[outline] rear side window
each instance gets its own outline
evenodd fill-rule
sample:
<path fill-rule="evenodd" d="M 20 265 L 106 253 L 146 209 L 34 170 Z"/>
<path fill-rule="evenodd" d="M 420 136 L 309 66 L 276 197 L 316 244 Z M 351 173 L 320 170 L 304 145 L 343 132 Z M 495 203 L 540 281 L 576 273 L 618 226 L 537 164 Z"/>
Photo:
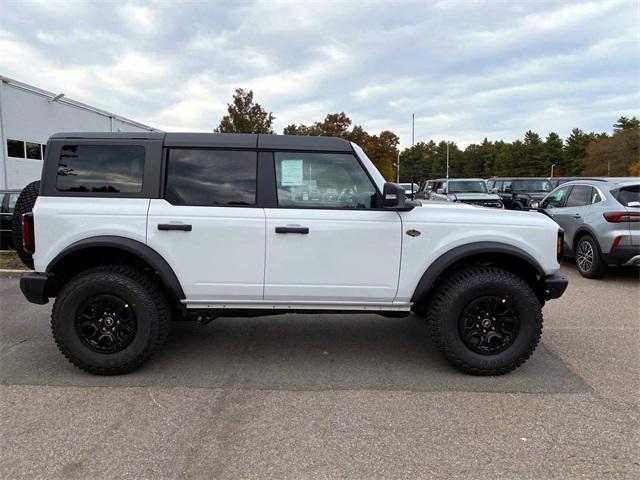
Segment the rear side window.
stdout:
<path fill-rule="evenodd" d="M 257 170 L 257 153 L 248 151 L 232 151 L 197 149 L 172 149 L 169 154 L 165 194 L 166 200 L 175 205 L 210 206 L 251 206 L 256 204 Z"/>
<path fill-rule="evenodd" d="M 571 190 L 566 202 L 566 207 L 572 207 L 589 205 L 591 203 L 592 193 L 593 188 L 591 186 L 579 185 L 575 185 Z"/>
<path fill-rule="evenodd" d="M 616 191 L 611 192 L 616 199 L 621 204 L 626 207 L 640 207 L 640 185 L 632 185 L 634 186 L 624 187 Z"/>
<path fill-rule="evenodd" d="M 142 191 L 145 148 L 141 146 L 123 145 L 66 145 L 62 147 L 58 164 L 56 186 L 58 191 L 75 192 L 127 193 L 137 193 Z"/>

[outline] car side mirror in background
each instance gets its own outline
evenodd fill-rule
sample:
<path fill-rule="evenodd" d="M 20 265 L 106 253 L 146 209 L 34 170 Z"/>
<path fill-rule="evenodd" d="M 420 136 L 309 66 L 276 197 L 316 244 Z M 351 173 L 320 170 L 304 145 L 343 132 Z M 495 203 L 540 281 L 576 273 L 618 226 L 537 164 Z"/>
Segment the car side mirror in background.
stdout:
<path fill-rule="evenodd" d="M 407 200 L 404 188 L 397 184 L 388 182 L 384 184 L 383 193 L 383 207 L 403 211 L 407 211 L 412 209 L 415 207 L 420 205 L 420 202 L 408 199 Z"/>
<path fill-rule="evenodd" d="M 539 202 L 533 202 L 531 205 L 531 207 L 536 209 L 540 207 L 540 206 Z"/>

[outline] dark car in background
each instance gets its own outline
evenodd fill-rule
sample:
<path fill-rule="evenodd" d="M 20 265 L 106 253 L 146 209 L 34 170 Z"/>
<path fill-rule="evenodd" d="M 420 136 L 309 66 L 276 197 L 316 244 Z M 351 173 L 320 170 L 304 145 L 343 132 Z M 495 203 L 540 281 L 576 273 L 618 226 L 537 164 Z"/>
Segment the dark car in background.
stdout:
<path fill-rule="evenodd" d="M 520 210 L 529 208 L 534 202 L 538 202 L 544 198 L 553 188 L 552 184 L 547 178 L 539 177 L 493 177 L 487 180 L 487 186 L 490 193 L 497 193 L 500 197 L 505 209 Z"/>
<path fill-rule="evenodd" d="M 12 231 L 12 220 L 14 207 L 20 193 L 20 190 L 1 190 L 0 195 L 0 249 L 8 249 L 13 248 Z"/>
<path fill-rule="evenodd" d="M 539 208 L 556 221 L 564 230 L 564 251 L 566 256 L 573 257 L 580 273 L 587 278 L 599 278 L 605 274 L 607 265 L 640 265 L 640 179 L 611 179 L 607 181 L 600 179 L 582 179 L 563 184 L 555 189 L 540 203 Z"/>

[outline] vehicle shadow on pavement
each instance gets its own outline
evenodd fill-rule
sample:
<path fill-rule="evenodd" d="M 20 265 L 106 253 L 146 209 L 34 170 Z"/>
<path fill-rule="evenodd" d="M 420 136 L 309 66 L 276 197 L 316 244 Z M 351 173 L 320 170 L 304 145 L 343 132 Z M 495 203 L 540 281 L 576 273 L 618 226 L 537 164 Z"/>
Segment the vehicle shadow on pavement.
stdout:
<path fill-rule="evenodd" d="M 276 390 L 341 390 L 506 392 L 523 393 L 573 393 L 590 391 L 590 387 L 557 356 L 542 343 L 525 365 L 514 372 L 501 377 L 475 377 L 461 373 L 451 367 L 442 359 L 430 340 L 423 320 L 416 316 L 396 319 L 370 315 L 289 315 L 252 318 L 220 318 L 205 326 L 187 322 L 174 322 L 168 341 L 146 365 L 131 374 L 112 377 L 98 377 L 80 371 L 67 362 L 56 350 L 45 325 L 39 324 L 28 340 L 3 349 L 1 375 L 2 384 L 81 386 L 146 386 Z M 8 339 L 3 334 L 3 345 Z"/>

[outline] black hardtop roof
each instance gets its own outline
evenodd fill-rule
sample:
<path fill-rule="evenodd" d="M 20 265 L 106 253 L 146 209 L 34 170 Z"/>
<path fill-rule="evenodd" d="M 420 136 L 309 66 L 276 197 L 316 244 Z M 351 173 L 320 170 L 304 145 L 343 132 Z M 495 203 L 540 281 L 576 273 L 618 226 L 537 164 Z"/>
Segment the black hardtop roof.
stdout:
<path fill-rule="evenodd" d="M 99 140 L 116 139 L 122 139 L 163 140 L 166 147 L 227 148 L 241 148 L 275 150 L 353 152 L 351 145 L 347 140 L 336 137 L 277 135 L 259 134 L 213 133 L 185 133 L 135 132 L 65 132 L 53 134 L 50 139 L 95 139 Z"/>

